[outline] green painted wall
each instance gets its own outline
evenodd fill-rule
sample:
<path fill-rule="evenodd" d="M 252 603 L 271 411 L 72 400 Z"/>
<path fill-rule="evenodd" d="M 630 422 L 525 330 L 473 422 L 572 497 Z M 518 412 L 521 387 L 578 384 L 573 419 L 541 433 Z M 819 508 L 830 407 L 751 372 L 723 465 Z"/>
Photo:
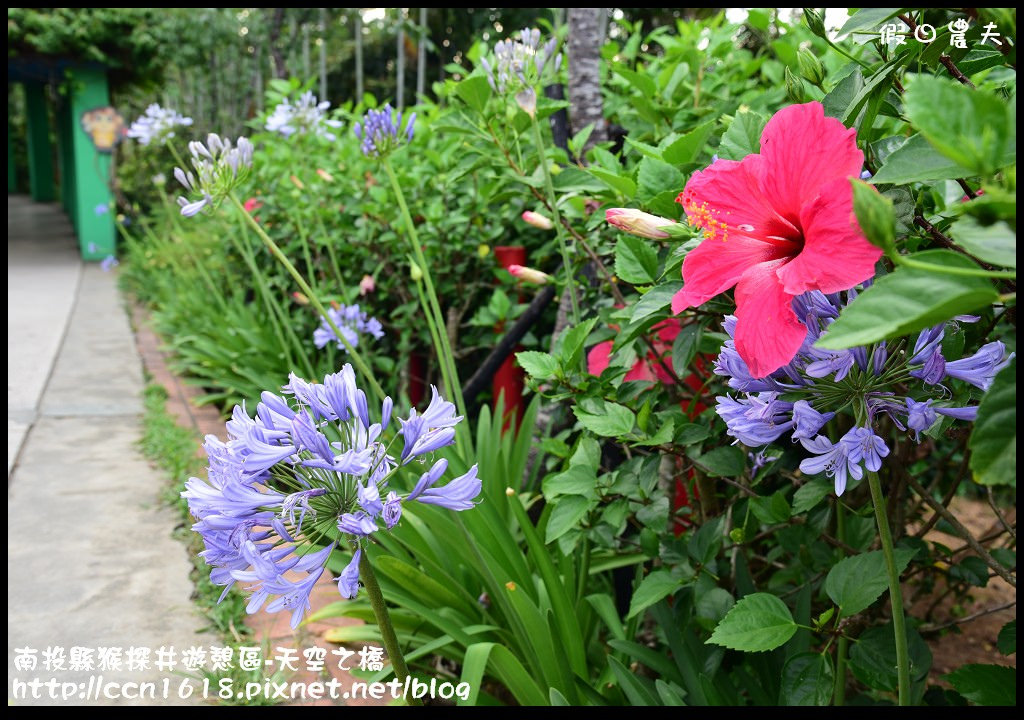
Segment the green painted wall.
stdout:
<path fill-rule="evenodd" d="M 50 127 L 44 83 L 30 82 L 24 84 L 27 120 L 27 139 L 30 193 L 33 200 L 41 202 L 53 201 L 56 197 L 54 180 L 53 153 L 50 141 Z"/>
<path fill-rule="evenodd" d="M 111 176 L 111 155 L 97 152 L 90 137 L 81 126 L 81 117 L 88 111 L 110 105 L 106 74 L 103 70 L 89 69 L 77 69 L 69 72 L 69 117 L 65 118 L 65 125 L 70 124 L 71 152 L 73 159 L 73 184 L 69 211 L 78 234 L 82 256 L 85 260 L 98 260 L 115 253 L 115 221 L 110 188 Z"/>

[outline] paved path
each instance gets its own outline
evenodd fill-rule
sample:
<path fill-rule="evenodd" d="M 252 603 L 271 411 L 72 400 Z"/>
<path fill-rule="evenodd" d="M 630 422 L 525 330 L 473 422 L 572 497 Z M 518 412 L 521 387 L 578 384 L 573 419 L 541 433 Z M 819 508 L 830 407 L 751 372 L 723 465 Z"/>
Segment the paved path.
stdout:
<path fill-rule="evenodd" d="M 18 705 L 65 704 L 57 701 L 21 699 L 15 681 L 56 678 L 60 682 L 88 683 L 90 677 L 102 674 L 104 683 L 158 681 L 156 704 L 181 702 L 161 699 L 163 679 L 168 677 L 173 693 L 181 682 L 180 676 L 154 669 L 130 671 L 46 670 L 41 659 L 45 648 L 61 646 L 70 661 L 71 647 L 150 647 L 155 655 L 160 646 L 181 648 L 214 644 L 214 637 L 195 633 L 204 624 L 190 599 L 189 563 L 182 545 L 170 536 L 180 519 L 160 501 L 165 478 L 142 458 L 136 446 L 140 436 L 142 373 L 128 321 L 116 289 L 116 277 L 79 261 L 74 236 L 56 206 L 30 203 L 26 198 L 9 196 L 8 453 L 8 698 Z M 14 669 L 16 649 L 37 649 L 38 666 L 34 671 Z M 99 704 L 131 704 L 120 698 Z"/>

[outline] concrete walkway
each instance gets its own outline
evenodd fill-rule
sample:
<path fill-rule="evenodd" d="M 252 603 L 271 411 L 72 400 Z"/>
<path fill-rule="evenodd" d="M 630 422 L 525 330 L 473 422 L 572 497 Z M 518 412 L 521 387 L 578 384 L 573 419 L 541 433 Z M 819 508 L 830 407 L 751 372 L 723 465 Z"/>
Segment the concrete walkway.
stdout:
<path fill-rule="evenodd" d="M 160 499 L 166 479 L 142 458 L 137 447 L 140 436 L 142 373 L 128 321 L 118 294 L 115 275 L 79 261 L 75 237 L 57 206 L 33 204 L 27 198 L 9 196 L 8 451 L 8 698 L 16 704 L 181 704 L 176 695 L 182 676 L 154 666 L 158 649 L 174 647 L 178 661 L 184 648 L 217 644 L 211 636 L 196 634 L 203 623 L 191 600 L 190 565 L 182 545 L 170 536 L 180 519 Z M 89 680 L 100 675 L 105 683 L 158 682 L 155 700 L 86 699 Z M 98 648 L 151 648 L 150 669 L 99 670 L 98 653 Z M 18 682 L 36 679 L 79 684 L 79 693 L 65 701 L 49 699 L 44 685 L 41 700 L 20 695 Z M 64 669 L 46 669 L 44 650 L 61 647 L 66 659 Z M 25 647 L 36 651 L 36 669 L 16 669 L 15 659 Z M 75 647 L 91 649 L 91 663 L 72 665 Z M 169 680 L 170 697 L 163 699 L 163 680 Z"/>

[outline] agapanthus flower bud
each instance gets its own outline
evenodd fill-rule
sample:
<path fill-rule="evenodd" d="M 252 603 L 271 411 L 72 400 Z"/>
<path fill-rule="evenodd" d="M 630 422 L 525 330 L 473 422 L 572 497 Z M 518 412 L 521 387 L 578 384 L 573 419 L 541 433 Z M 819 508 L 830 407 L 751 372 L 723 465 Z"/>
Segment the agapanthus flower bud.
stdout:
<path fill-rule="evenodd" d="M 365 115 L 362 122 L 355 124 L 353 129 L 356 136 L 361 142 L 361 150 L 366 157 L 378 157 L 387 155 L 396 148 L 412 141 L 414 132 L 416 113 L 410 114 L 403 129 L 402 124 L 402 112 L 396 112 L 388 103 L 380 110 L 369 110 Z"/>
<path fill-rule="evenodd" d="M 206 142 L 192 141 L 188 145 L 191 156 L 191 162 L 195 173 L 175 167 L 174 176 L 188 192 L 201 194 L 201 200 L 190 202 L 185 196 L 177 199 L 183 216 L 190 217 L 196 215 L 205 208 L 215 206 L 248 177 L 252 167 L 254 147 L 246 137 L 239 137 L 235 145 L 211 132 Z"/>

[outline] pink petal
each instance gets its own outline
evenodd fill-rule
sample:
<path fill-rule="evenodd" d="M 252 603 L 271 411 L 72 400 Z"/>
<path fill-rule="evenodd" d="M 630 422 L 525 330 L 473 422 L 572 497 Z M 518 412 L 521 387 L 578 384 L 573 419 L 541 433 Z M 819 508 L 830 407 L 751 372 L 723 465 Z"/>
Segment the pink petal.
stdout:
<path fill-rule="evenodd" d="M 736 234 L 725 241 L 714 239 L 705 241 L 687 255 L 682 266 L 683 287 L 672 299 L 672 313 L 678 314 L 687 308 L 697 306 L 735 285 L 746 271 L 753 266 L 788 256 L 789 245 L 784 246 Z"/>
<path fill-rule="evenodd" d="M 837 178 L 847 178 L 860 175 L 863 163 L 863 154 L 856 146 L 856 131 L 845 127 L 839 120 L 825 116 L 822 105 L 817 102 L 788 106 L 779 111 L 768 122 L 761 136 L 761 182 L 764 195 L 771 198 L 774 207 L 781 215 L 794 224 L 798 223 L 802 206 L 811 202 L 823 191 L 824 186 Z"/>
<path fill-rule="evenodd" d="M 654 382 L 656 379 L 655 375 L 650 366 L 650 358 L 645 357 L 635 362 L 633 366 L 623 379 L 624 382 L 633 381 L 647 381 Z"/>
<path fill-rule="evenodd" d="M 735 336 L 735 345 L 741 357 L 747 364 L 753 377 L 760 378 L 767 376 L 792 360 L 807 336 L 807 328 L 799 322 L 791 307 L 793 296 L 785 292 L 776 274 L 787 260 L 783 259 L 760 264 L 749 269 L 736 286 L 737 322 Z"/>
<path fill-rule="evenodd" d="M 719 160 L 704 170 L 693 174 L 677 200 L 683 207 L 691 224 L 703 228 L 707 239 L 726 240 L 740 234 L 750 238 L 792 237 L 798 234 L 796 228 L 780 216 L 773 206 L 774 201 L 763 193 L 760 177 L 764 174 L 762 157 L 750 154 L 741 161 Z"/>
<path fill-rule="evenodd" d="M 836 179 L 824 186 L 820 196 L 801 210 L 800 220 L 806 236 L 804 248 L 794 259 L 777 272 L 787 294 L 797 295 L 810 290 L 832 293 L 848 289 L 873 276 L 882 251 L 865 239 L 853 213 L 852 190 L 847 179 Z"/>
<path fill-rule="evenodd" d="M 592 375 L 599 376 L 609 366 L 611 352 L 613 345 L 613 341 L 609 340 L 598 344 L 591 349 L 587 356 L 588 372 Z"/>

